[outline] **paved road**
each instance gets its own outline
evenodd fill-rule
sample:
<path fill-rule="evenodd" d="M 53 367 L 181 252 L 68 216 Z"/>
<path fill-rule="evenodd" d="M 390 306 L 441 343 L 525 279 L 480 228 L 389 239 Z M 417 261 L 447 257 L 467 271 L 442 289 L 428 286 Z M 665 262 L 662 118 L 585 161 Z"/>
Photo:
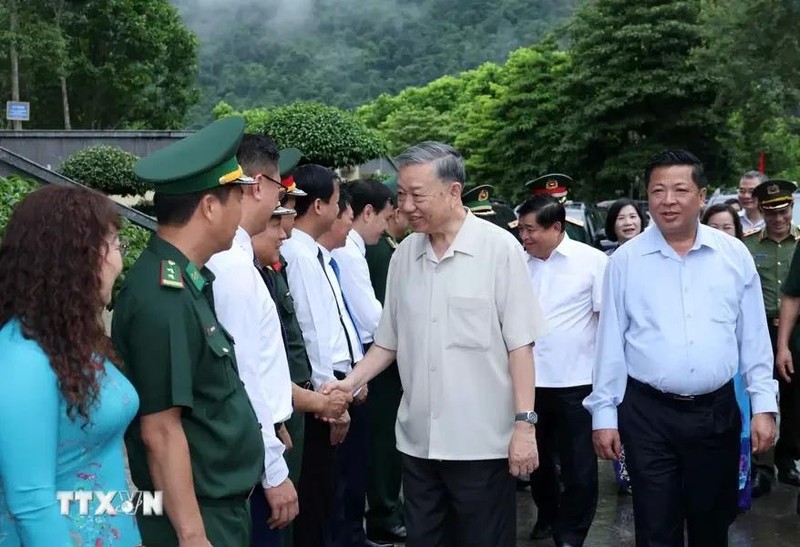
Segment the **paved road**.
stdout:
<path fill-rule="evenodd" d="M 781 485 L 768 496 L 755 500 L 751 511 L 739 516 L 731 528 L 729 547 L 797 547 L 800 543 L 800 515 L 795 514 L 795 505 L 799 489 Z M 596 516 L 584 547 L 635 547 L 632 503 L 630 496 L 617 496 L 610 462 L 600 461 L 600 499 Z M 551 547 L 555 544 L 551 540 L 535 541 L 527 539 L 534 521 L 534 509 L 529 490 L 518 493 L 518 547 Z"/>

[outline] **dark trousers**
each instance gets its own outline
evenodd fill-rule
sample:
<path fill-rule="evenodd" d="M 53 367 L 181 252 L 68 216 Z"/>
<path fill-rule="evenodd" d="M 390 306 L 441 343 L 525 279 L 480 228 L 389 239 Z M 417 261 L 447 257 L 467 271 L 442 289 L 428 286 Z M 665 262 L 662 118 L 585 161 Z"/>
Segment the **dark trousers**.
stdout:
<path fill-rule="evenodd" d="M 779 385 L 780 422 L 778 440 L 774 448 L 775 452 L 775 463 L 780 473 L 787 472 L 795 467 L 795 460 L 800 459 L 800 373 L 798 369 L 800 365 L 800 324 L 792 333 L 790 341 L 790 348 L 796 372 L 791 383 L 787 383 L 776 373 Z"/>
<path fill-rule="evenodd" d="M 553 526 L 556 545 L 566 543 L 582 545 L 587 535 L 596 511 L 598 499 L 598 465 L 592 442 L 592 416 L 582 405 L 582 400 L 591 393 L 592 385 L 564 388 L 536 388 L 535 409 L 539 417 L 536 432 L 540 466 L 531 476 L 531 492 L 538 509 L 538 523 Z M 556 457 L 560 463 L 563 494 L 560 488 L 556 467 Z"/>
<path fill-rule="evenodd" d="M 329 547 L 331 543 L 331 532 L 330 528 L 335 484 L 335 449 L 330 442 L 330 428 L 328 424 L 315 418 L 313 414 L 309 413 L 305 415 L 305 441 L 300 479 L 297 487 L 300 511 L 294 522 L 294 547 Z"/>
<path fill-rule="evenodd" d="M 291 417 L 285 424 L 288 432 L 292 440 L 293 448 L 283 454 L 286 461 L 289 473 L 289 478 L 297 489 L 302 466 L 302 457 L 304 449 L 305 425 L 305 414 L 294 412 Z M 282 531 L 282 545 L 285 547 L 292 547 L 294 544 L 294 521 Z"/>
<path fill-rule="evenodd" d="M 367 538 L 363 525 L 365 510 L 367 483 L 367 467 L 369 459 L 369 414 L 366 402 L 359 405 L 351 405 L 348 410 L 351 420 L 348 432 L 342 444 L 338 447 L 336 457 L 336 486 L 334 498 L 333 520 L 332 529 L 334 547 L 362 547 Z"/>
<path fill-rule="evenodd" d="M 282 543 L 282 531 L 277 529 L 271 529 L 267 523 L 271 516 L 271 509 L 265 497 L 261 484 L 258 484 L 250 499 L 250 511 L 252 524 L 251 547 L 281 547 Z"/>
<path fill-rule="evenodd" d="M 516 543 L 516 514 L 515 481 L 509 472 L 508 460 L 448 461 L 421 459 L 403 454 L 403 484 L 405 517 L 408 536 L 406 542 L 406 547 L 514 547 Z"/>
<path fill-rule="evenodd" d="M 626 460 L 631 478 L 637 547 L 684 547 L 684 522 L 687 526 L 689 547 L 727 547 L 728 528 L 737 515 L 739 452 L 741 421 L 732 381 L 713 393 L 690 400 L 677 400 L 633 379 L 629 379 L 624 399 L 619 406 L 619 427 L 626 452 Z"/>
<path fill-rule="evenodd" d="M 400 454 L 396 447 L 395 427 L 398 409 L 402 395 L 402 387 L 397 364 L 393 363 L 369 383 L 369 395 L 368 399 L 370 428 L 369 435 L 369 451 L 367 496 L 369 509 L 366 516 L 367 530 L 385 530 L 403 524 L 402 509 L 400 494 L 402 479 L 402 464 Z"/>

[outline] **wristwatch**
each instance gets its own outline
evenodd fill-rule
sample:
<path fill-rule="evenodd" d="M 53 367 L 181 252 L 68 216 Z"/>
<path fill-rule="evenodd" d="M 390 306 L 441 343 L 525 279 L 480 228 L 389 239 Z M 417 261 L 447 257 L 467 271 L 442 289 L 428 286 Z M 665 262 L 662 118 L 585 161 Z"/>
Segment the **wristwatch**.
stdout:
<path fill-rule="evenodd" d="M 515 422 L 519 421 L 523 421 L 528 423 L 534 425 L 538 423 L 538 415 L 533 411 L 524 412 L 515 414 Z"/>

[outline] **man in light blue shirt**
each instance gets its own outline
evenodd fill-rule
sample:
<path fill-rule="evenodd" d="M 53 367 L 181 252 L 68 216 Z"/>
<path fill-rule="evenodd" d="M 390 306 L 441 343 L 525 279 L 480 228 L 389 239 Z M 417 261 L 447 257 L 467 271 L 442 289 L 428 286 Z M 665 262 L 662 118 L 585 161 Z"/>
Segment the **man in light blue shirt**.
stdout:
<path fill-rule="evenodd" d="M 621 433 L 633 488 L 637 546 L 684 546 L 683 523 L 687 522 L 689 546 L 727 546 L 727 530 L 737 511 L 740 418 L 731 381 L 738 368 L 742 372 L 752 404 L 752 451 L 764 452 L 774 443 L 777 386 L 773 378 L 773 357 L 763 307 L 760 281 L 752 259 L 743 242 L 698 223 L 698 216 L 707 191 L 703 165 L 690 152 L 666 151 L 654 157 L 645 172 L 650 210 L 656 225 L 617 250 L 610 258 L 604 282 L 592 392 L 583 405 L 592 413 L 594 450 L 604 459 L 619 458 Z"/>

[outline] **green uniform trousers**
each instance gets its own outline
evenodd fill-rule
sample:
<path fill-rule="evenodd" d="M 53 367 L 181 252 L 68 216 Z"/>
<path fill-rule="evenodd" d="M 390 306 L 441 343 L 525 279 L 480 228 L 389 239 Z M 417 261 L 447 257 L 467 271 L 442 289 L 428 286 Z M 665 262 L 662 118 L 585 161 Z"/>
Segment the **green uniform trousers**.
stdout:
<path fill-rule="evenodd" d="M 202 500 L 199 505 L 207 537 L 214 547 L 250 547 L 251 537 L 251 521 L 248 501 L 241 497 L 241 500 Z M 164 516 L 138 516 L 137 521 L 140 531 L 144 547 L 177 547 L 179 543 L 177 537 L 168 517 Z"/>
<path fill-rule="evenodd" d="M 299 482 L 302 460 L 304 443 L 305 425 L 305 413 L 293 412 L 292 416 L 284 423 L 292 440 L 293 449 L 285 452 L 284 457 L 287 463 L 290 478 L 296 489 Z M 293 522 L 282 531 L 281 539 L 283 547 L 291 547 L 294 545 Z"/>
<path fill-rule="evenodd" d="M 366 516 L 367 530 L 385 530 L 403 523 L 400 495 L 402 479 L 402 459 L 396 447 L 395 427 L 398 409 L 402 395 L 402 388 L 397 364 L 394 363 L 369 383 L 369 394 L 368 398 L 370 422 L 369 446 L 368 481 L 367 497 L 369 509 Z"/>

